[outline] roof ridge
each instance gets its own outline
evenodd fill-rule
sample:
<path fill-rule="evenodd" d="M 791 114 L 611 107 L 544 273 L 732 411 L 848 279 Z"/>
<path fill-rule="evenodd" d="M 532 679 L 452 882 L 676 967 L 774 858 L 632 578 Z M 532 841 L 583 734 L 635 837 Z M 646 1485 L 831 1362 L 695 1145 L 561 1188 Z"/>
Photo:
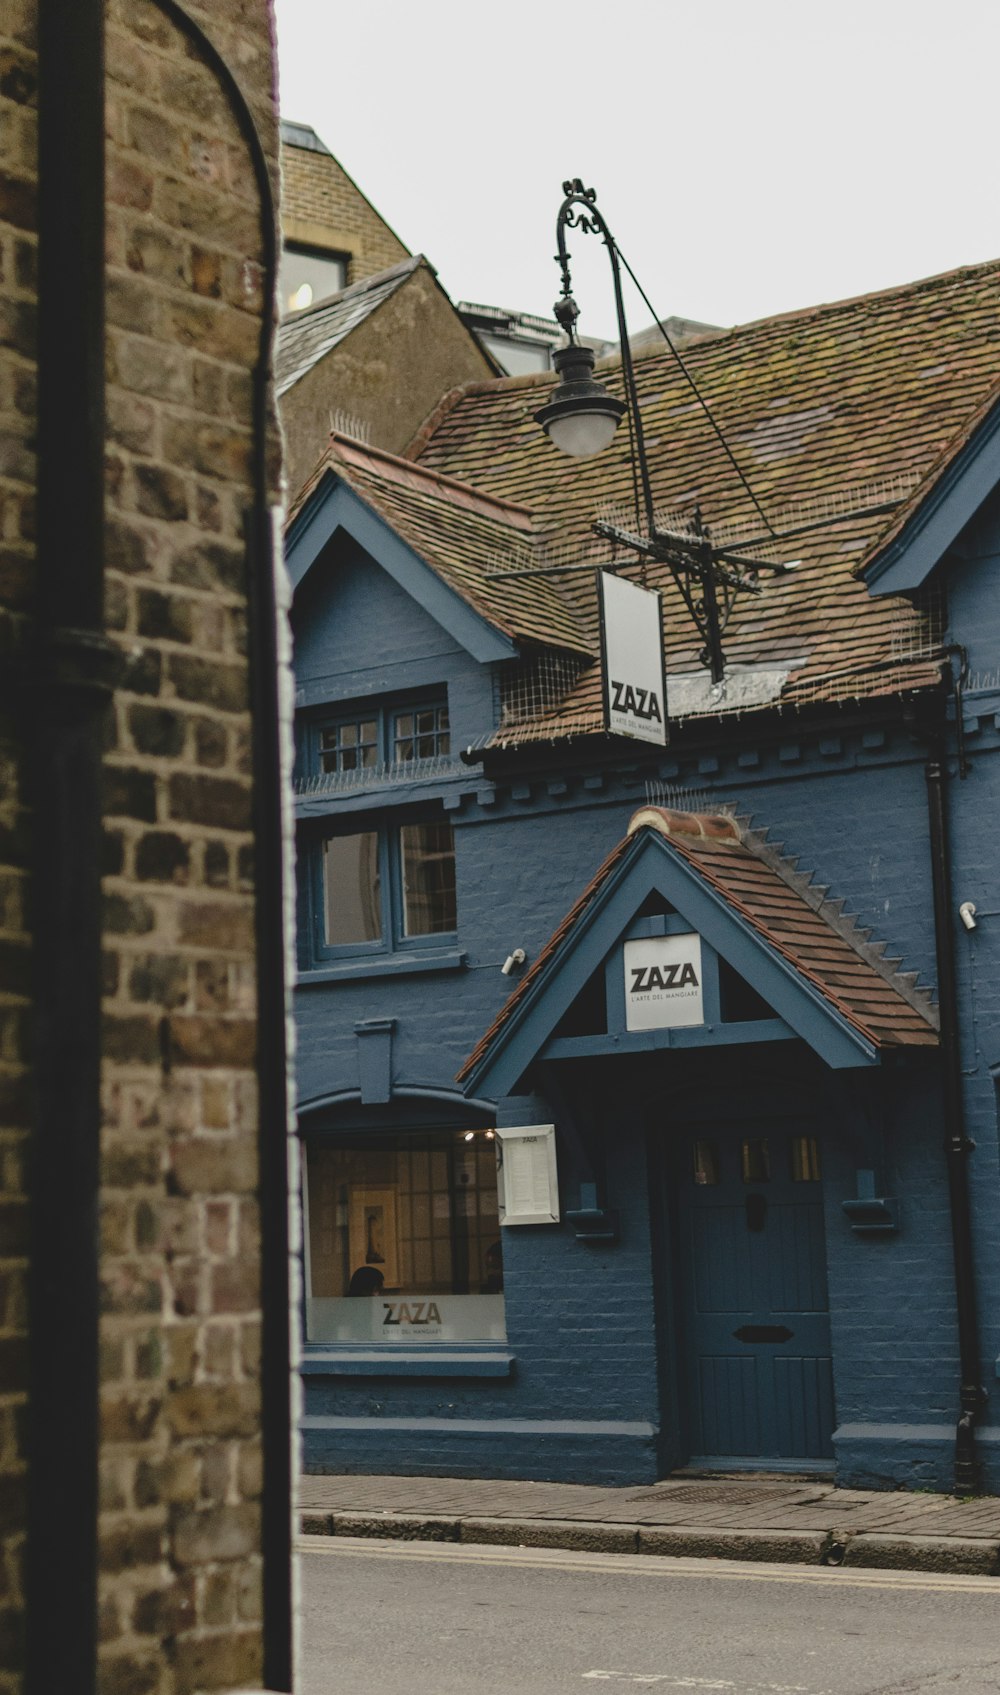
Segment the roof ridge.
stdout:
<path fill-rule="evenodd" d="M 890 285 L 839 299 L 791 309 L 734 325 L 699 340 L 717 343 L 734 335 L 764 330 L 772 326 L 785 325 L 798 320 L 809 320 L 846 311 L 868 303 L 893 298 L 911 298 L 944 283 L 1000 271 L 1000 258 L 960 266 L 906 283 Z M 640 360 L 648 355 L 648 351 L 670 351 L 665 347 L 661 349 L 640 350 L 633 356 Z M 688 346 L 696 345 L 693 340 Z"/>
<path fill-rule="evenodd" d="M 846 897 L 830 898 L 827 886 L 815 884 L 813 873 L 799 872 L 794 861 L 785 856 L 780 845 L 768 842 L 768 829 L 755 829 L 748 818 L 739 820 L 743 846 L 770 869 L 820 917 L 872 969 L 935 1029 L 939 1028 L 937 1009 L 929 990 L 916 988 L 917 972 L 902 972 L 895 968 L 899 963 L 885 957 L 886 941 L 871 942 L 872 931 L 860 924 L 856 916 L 842 914 Z"/>
<path fill-rule="evenodd" d="M 405 448 L 402 456 L 414 462 L 418 461 L 421 454 L 440 424 L 452 409 L 474 389 L 494 386 L 470 381 L 454 385 L 445 392 L 420 425 Z"/>
<path fill-rule="evenodd" d="M 337 431 L 331 431 L 329 439 L 329 455 L 349 463 L 361 461 L 375 462 L 373 468 L 376 475 L 382 474 L 390 480 L 406 485 L 430 484 L 445 498 L 456 504 L 490 517 L 502 517 L 520 529 L 537 531 L 536 516 L 529 508 L 475 488 L 447 475 L 373 445 L 362 443 Z"/>

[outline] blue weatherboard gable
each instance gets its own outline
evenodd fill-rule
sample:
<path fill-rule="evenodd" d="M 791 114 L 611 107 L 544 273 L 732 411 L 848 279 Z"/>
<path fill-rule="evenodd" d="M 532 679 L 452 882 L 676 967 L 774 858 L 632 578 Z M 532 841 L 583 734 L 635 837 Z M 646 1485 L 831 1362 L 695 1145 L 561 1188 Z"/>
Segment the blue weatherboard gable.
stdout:
<path fill-rule="evenodd" d="M 286 559 L 293 590 L 297 590 L 338 531 L 350 536 L 477 661 L 484 663 L 517 657 L 517 645 L 458 595 L 397 533 L 333 472 L 327 473 L 292 525 L 287 540 Z"/>
<path fill-rule="evenodd" d="M 466 1086 L 478 1094 L 497 1099 L 515 1092 L 519 1080 L 537 1057 L 586 983 L 620 941 L 639 908 L 651 893 L 659 894 L 745 979 L 786 1025 L 834 1069 L 869 1066 L 879 1061 L 875 1047 L 803 976 L 681 858 L 658 833 L 644 828 L 635 838 L 600 890 L 466 1080 Z M 594 1038 L 596 1053 L 602 1038 Z"/>
<path fill-rule="evenodd" d="M 911 592 L 921 586 L 1000 482 L 1000 400 L 997 401 L 928 493 L 886 547 L 877 552 L 862 573 L 870 593 L 877 595 Z"/>

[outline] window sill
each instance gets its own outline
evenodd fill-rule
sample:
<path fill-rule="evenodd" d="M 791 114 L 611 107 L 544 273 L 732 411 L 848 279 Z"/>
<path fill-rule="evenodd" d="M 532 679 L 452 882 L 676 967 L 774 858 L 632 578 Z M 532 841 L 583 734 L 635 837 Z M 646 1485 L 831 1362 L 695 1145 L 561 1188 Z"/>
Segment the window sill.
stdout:
<path fill-rule="evenodd" d="M 480 1348 L 465 1350 L 459 1345 L 397 1350 L 395 1346 L 362 1348 L 344 1344 L 335 1347 L 306 1346 L 298 1369 L 306 1376 L 422 1377 L 467 1377 L 490 1378 L 511 1376 L 515 1357 L 505 1346 L 495 1347 L 485 1344 Z"/>
<path fill-rule="evenodd" d="M 334 982 L 459 970 L 465 967 L 467 956 L 463 949 L 403 952 L 376 958 L 357 958 L 299 970 L 296 983 L 299 988 Z"/>

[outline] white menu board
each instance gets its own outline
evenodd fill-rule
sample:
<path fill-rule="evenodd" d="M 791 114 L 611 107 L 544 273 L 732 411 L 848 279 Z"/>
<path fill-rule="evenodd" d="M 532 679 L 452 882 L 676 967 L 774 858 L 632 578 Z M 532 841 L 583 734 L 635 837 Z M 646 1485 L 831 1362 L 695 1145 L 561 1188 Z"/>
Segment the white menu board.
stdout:
<path fill-rule="evenodd" d="M 558 1222 L 560 1218 L 554 1125 L 496 1129 L 500 1223 L 507 1226 Z"/>

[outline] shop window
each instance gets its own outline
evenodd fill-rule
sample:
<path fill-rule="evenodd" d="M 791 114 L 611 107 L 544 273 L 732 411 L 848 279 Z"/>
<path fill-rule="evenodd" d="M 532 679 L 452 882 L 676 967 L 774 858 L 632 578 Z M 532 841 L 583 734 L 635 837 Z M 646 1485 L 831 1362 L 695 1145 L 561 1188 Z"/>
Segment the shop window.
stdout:
<path fill-rule="evenodd" d="M 306 1157 L 307 1276 L 306 1341 L 321 1344 L 371 1342 L 408 1345 L 433 1341 L 502 1340 L 505 1336 L 502 1257 L 499 1220 L 495 1144 L 492 1131 L 474 1131 L 368 1136 L 351 1144 L 311 1142 Z"/>

